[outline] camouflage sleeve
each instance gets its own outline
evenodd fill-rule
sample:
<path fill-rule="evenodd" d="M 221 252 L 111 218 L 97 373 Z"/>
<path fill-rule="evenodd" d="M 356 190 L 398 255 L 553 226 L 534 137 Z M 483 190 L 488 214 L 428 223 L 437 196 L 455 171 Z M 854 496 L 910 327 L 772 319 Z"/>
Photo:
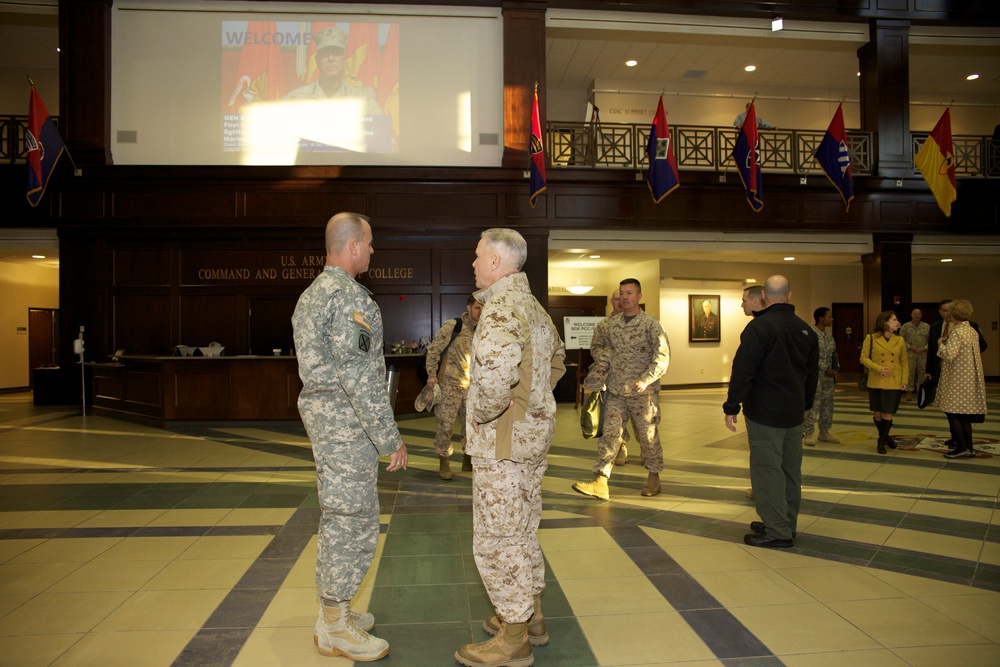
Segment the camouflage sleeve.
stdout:
<path fill-rule="evenodd" d="M 380 455 L 385 456 L 399 449 L 402 442 L 386 390 L 385 368 L 381 336 L 373 336 L 373 318 L 380 315 L 370 313 L 370 306 L 367 310 L 339 291 L 334 297 L 331 310 L 333 314 L 331 345 L 331 352 L 338 380 L 364 430 Z M 382 330 L 379 322 L 377 330 Z"/>
<path fill-rule="evenodd" d="M 598 323 L 594 329 L 590 348 L 590 352 L 594 362 L 598 362 L 604 359 L 610 352 L 610 340 L 608 334 L 607 318 Z"/>
<path fill-rule="evenodd" d="M 558 340 L 558 344 L 551 361 L 550 384 L 550 389 L 554 390 L 560 379 L 564 376 L 566 371 L 565 360 L 566 354 L 564 341 Z"/>
<path fill-rule="evenodd" d="M 477 424 L 487 423 L 499 417 L 508 407 L 511 401 L 512 388 L 518 379 L 518 369 L 522 355 L 522 345 L 519 331 L 520 323 L 509 308 L 490 308 L 488 313 L 484 311 L 477 329 L 479 339 L 476 348 L 476 357 L 473 362 L 477 367 L 479 389 L 476 404 L 467 407 Z"/>
<path fill-rule="evenodd" d="M 670 351 L 668 339 L 661 325 L 655 319 L 650 322 L 648 333 L 651 347 L 655 350 L 650 364 L 640 379 L 647 386 L 652 384 L 664 375 L 669 365 Z"/>
<path fill-rule="evenodd" d="M 426 359 L 426 367 L 429 379 L 436 378 L 440 363 L 441 354 L 448 345 L 455 327 L 456 323 L 454 319 L 450 319 L 441 327 L 427 348 Z"/>

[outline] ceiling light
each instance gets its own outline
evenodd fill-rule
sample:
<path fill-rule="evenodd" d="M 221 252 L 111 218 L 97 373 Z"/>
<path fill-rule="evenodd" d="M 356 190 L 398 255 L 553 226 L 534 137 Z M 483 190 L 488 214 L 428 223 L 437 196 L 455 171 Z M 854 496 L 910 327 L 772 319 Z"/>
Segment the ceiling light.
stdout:
<path fill-rule="evenodd" d="M 951 258 L 944 258 L 940 260 L 943 263 L 949 263 L 953 261 L 953 259 Z"/>
<path fill-rule="evenodd" d="M 861 75 L 860 71 L 857 72 L 857 77 L 860 77 Z"/>
<path fill-rule="evenodd" d="M 585 285 L 572 285 L 566 287 L 567 291 L 575 295 L 582 295 L 587 293 L 593 290 L 593 286 Z"/>
<path fill-rule="evenodd" d="M 588 256 L 591 259 L 598 259 L 602 256 L 598 254 L 592 254 Z"/>
<path fill-rule="evenodd" d="M 790 256 L 788 257 L 783 257 L 784 261 L 794 261 L 795 259 L 795 257 Z"/>
<path fill-rule="evenodd" d="M 747 278 L 743 281 L 746 283 L 756 283 L 756 279 L 754 278 Z"/>
<path fill-rule="evenodd" d="M 752 72 L 756 70 L 756 66 L 753 65 L 749 65 L 744 68 L 746 72 Z"/>
<path fill-rule="evenodd" d="M 971 81 L 974 80 L 978 79 L 981 75 L 977 73 L 974 73 L 967 76 L 966 79 Z"/>
<path fill-rule="evenodd" d="M 47 257 L 44 255 L 34 254 L 36 255 L 32 255 L 32 258 L 37 259 L 44 259 Z"/>
<path fill-rule="evenodd" d="M 783 19 L 780 17 L 773 19 L 771 23 L 771 27 L 772 31 L 779 31 L 783 29 Z"/>
<path fill-rule="evenodd" d="M 638 64 L 636 60 L 632 59 L 629 60 L 625 62 L 626 66 L 630 67 L 634 67 Z"/>

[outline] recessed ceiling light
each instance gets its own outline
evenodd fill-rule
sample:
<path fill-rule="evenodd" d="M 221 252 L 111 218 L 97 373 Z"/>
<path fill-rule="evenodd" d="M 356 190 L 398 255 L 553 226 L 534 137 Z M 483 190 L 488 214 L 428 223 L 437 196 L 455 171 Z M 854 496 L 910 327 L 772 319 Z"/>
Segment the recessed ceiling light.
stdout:
<path fill-rule="evenodd" d="M 636 60 L 632 59 L 629 60 L 625 62 L 626 66 L 630 67 L 634 67 L 638 64 Z"/>
<path fill-rule="evenodd" d="M 602 256 L 598 254 L 592 254 L 588 256 L 591 259 L 598 259 Z"/>
<path fill-rule="evenodd" d="M 966 79 L 971 81 L 974 80 L 978 79 L 981 75 L 977 73 L 974 73 L 967 76 Z"/>
<path fill-rule="evenodd" d="M 860 77 L 861 75 L 860 71 L 857 72 L 857 77 Z"/>
<path fill-rule="evenodd" d="M 744 68 L 746 72 L 752 72 L 756 70 L 756 66 L 753 65 L 749 65 Z"/>
<path fill-rule="evenodd" d="M 795 257 L 790 256 L 788 257 L 783 257 L 784 261 L 794 261 L 795 259 Z"/>
<path fill-rule="evenodd" d="M 772 31 L 781 31 L 783 28 L 783 19 L 780 17 L 773 19 L 771 23 L 771 27 Z"/>
<path fill-rule="evenodd" d="M 951 258 L 944 258 L 940 260 L 943 263 L 949 263 L 953 261 L 953 259 Z"/>
<path fill-rule="evenodd" d="M 41 255 L 35 254 L 37 255 L 32 255 L 32 258 L 37 259 L 45 259 L 46 257 L 45 255 Z"/>

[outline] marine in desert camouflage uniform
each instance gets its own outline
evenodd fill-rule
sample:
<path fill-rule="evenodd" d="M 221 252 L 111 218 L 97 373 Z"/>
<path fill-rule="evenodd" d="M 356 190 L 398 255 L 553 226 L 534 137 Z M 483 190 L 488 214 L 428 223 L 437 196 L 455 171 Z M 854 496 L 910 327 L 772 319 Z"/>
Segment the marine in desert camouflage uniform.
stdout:
<path fill-rule="evenodd" d="M 621 297 L 620 289 L 616 289 L 610 297 L 613 312 L 595 326 L 592 336 L 590 351 L 594 364 L 602 361 L 611 353 L 610 324 L 611 317 L 622 312 Z M 626 465 L 628 458 L 627 444 L 630 439 L 627 424 L 623 423 L 621 445 L 614 461 L 614 465 Z M 595 368 L 592 363 L 591 369 Z"/>
<path fill-rule="evenodd" d="M 457 335 L 452 336 L 457 325 L 454 319 L 448 321 L 441 327 L 428 347 L 426 355 L 426 366 L 428 374 L 427 386 L 439 385 L 440 397 L 434 407 L 434 413 L 439 421 L 434 441 L 435 451 L 439 459 L 439 476 L 444 480 L 452 479 L 449 458 L 453 452 L 452 438 L 456 417 L 460 419 L 463 455 L 462 470 L 472 471 L 471 457 L 465 452 L 466 434 L 465 429 L 466 397 L 468 391 L 471 343 L 483 307 L 470 295 L 467 300 L 466 311 L 461 317 L 462 326 Z"/>
<path fill-rule="evenodd" d="M 371 614 L 352 612 L 349 605 L 373 561 L 379 530 L 379 506 L 377 492 L 378 457 L 389 456 L 388 472 L 406 468 L 407 453 L 396 424 L 386 389 L 381 312 L 366 288 L 356 282 L 354 276 L 367 270 L 372 251 L 371 227 L 364 216 L 342 212 L 329 220 L 326 231 L 327 265 L 299 298 L 292 320 L 302 388 L 297 405 L 314 452 L 320 509 L 316 579 L 321 605 L 314 638 L 322 655 L 343 655 L 360 662 L 383 658 L 389 651 L 388 643 L 367 633 L 375 625 Z"/>
<path fill-rule="evenodd" d="M 484 643 L 463 645 L 454 656 L 459 663 L 480 667 L 532 663 L 531 644 L 540 645 L 549 641 L 540 606 L 540 595 L 545 586 L 543 558 L 537 535 L 542 510 L 541 483 L 547 464 L 547 454 L 555 432 L 556 406 L 552 390 L 565 371 L 565 348 L 549 316 L 531 293 L 526 275 L 520 271 L 528 251 L 522 235 L 507 228 L 483 231 L 474 262 L 478 301 L 485 305 L 472 344 L 471 382 L 467 399 L 467 451 L 473 456 L 473 550 L 476 564 L 497 615 L 484 622 L 484 628 L 496 636 Z"/>
<path fill-rule="evenodd" d="M 647 481 L 642 491 L 643 496 L 656 495 L 660 490 L 659 473 L 663 468 L 662 448 L 658 433 L 660 417 L 659 400 L 660 378 L 669 366 L 669 343 L 662 327 L 657 320 L 640 309 L 641 287 L 636 279 L 627 279 L 621 282 L 623 313 L 611 317 L 608 323 L 612 350 L 601 361 L 594 364 L 584 383 L 585 391 L 598 391 L 606 385 L 608 394 L 605 404 L 604 431 L 598 445 L 598 459 L 593 468 L 594 481 L 574 484 L 573 489 L 581 493 L 605 500 L 609 498 L 608 481 L 619 446 L 623 425 L 628 419 L 632 419 L 644 466 L 648 472 Z"/>

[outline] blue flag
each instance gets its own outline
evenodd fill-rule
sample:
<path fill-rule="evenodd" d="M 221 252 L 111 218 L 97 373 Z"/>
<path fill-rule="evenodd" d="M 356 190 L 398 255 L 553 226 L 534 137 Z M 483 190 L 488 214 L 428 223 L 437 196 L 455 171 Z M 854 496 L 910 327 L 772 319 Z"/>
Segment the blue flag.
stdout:
<path fill-rule="evenodd" d="M 748 109 L 742 127 L 739 132 L 732 154 L 745 188 L 748 202 L 755 213 L 763 209 L 763 200 L 762 175 L 759 163 L 759 151 L 757 121 L 754 102 L 752 101 Z"/>
<path fill-rule="evenodd" d="M 651 129 L 647 147 L 648 165 L 648 185 L 655 203 L 659 203 L 664 197 L 679 186 L 679 177 L 675 159 L 670 131 L 663 105 L 661 95 Z"/>
<path fill-rule="evenodd" d="M 31 206 L 37 206 L 44 193 L 55 165 L 65 150 L 65 146 L 43 102 L 32 83 L 30 94 L 27 132 L 25 138 L 27 146 L 26 160 L 28 169 L 27 178 L 27 199 Z"/>
<path fill-rule="evenodd" d="M 846 140 L 846 132 L 841 105 L 839 105 L 825 135 L 815 153 L 815 157 L 829 180 L 840 193 L 845 203 L 845 210 L 849 211 L 850 202 L 854 199 L 853 183 L 850 166 L 849 150 Z"/>

